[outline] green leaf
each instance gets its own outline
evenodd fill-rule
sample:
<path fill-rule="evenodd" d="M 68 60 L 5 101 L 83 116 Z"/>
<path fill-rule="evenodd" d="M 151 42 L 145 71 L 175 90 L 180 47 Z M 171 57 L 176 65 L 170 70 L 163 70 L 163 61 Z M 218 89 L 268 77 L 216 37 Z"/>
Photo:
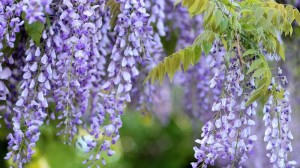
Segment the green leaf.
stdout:
<path fill-rule="evenodd" d="M 254 78 L 260 78 L 264 73 L 265 75 L 266 70 L 264 68 L 260 68 L 254 72 L 252 76 Z"/>
<path fill-rule="evenodd" d="M 154 68 L 152 69 L 146 78 L 145 77 L 144 83 L 151 79 L 152 84 L 153 83 L 158 79 L 161 83 L 164 79 L 165 73 L 167 73 L 170 79 L 171 82 L 173 78 L 175 73 L 179 70 L 181 70 L 181 63 L 183 66 L 184 71 L 186 71 L 191 64 L 193 65 L 200 59 L 201 55 L 201 50 L 199 46 L 190 46 L 171 55 L 167 57 Z"/>
<path fill-rule="evenodd" d="M 220 10 L 216 10 L 214 14 L 216 19 L 216 27 L 218 27 L 221 23 L 223 19 L 222 12 Z"/>
<path fill-rule="evenodd" d="M 252 49 L 248 49 L 250 50 L 245 51 L 242 56 L 243 57 L 250 55 L 254 55 L 256 52 L 256 50 Z"/>
<path fill-rule="evenodd" d="M 182 59 L 183 67 L 185 72 L 189 67 L 189 66 L 192 62 L 192 59 L 194 59 L 194 52 L 191 50 L 186 50 L 185 49 L 184 54 L 181 55 Z"/>
<path fill-rule="evenodd" d="M 216 37 L 215 33 L 211 31 L 207 30 L 208 31 L 205 31 L 196 38 L 196 40 L 195 40 L 193 45 L 196 46 L 200 46 L 202 47 L 202 51 L 206 54 L 204 55 L 208 55 L 212 47 L 212 43 L 213 43 Z"/>
<path fill-rule="evenodd" d="M 265 93 L 264 90 L 265 92 L 266 85 L 262 85 L 262 86 L 254 91 L 251 95 L 249 99 L 246 103 L 246 106 L 248 106 L 258 99 L 260 97 Z"/>
<path fill-rule="evenodd" d="M 202 51 L 200 46 L 194 46 L 193 51 L 194 49 L 195 54 L 194 52 L 195 55 L 193 64 L 196 64 L 200 59 L 202 55 Z"/>
<path fill-rule="evenodd" d="M 294 10 L 293 11 L 294 7 L 291 5 L 287 5 L 285 9 L 286 9 L 287 14 L 286 17 L 287 15 L 287 19 L 291 24 L 294 19 L 295 19 Z"/>
<path fill-rule="evenodd" d="M 251 65 L 248 71 L 247 70 L 247 74 L 251 73 L 252 72 L 256 69 L 260 67 L 262 64 L 262 60 L 260 59 L 258 59 L 254 61 Z"/>
<path fill-rule="evenodd" d="M 227 18 L 223 18 L 221 22 L 219 27 L 220 33 L 222 33 L 227 29 L 228 25 L 228 19 Z"/>
<path fill-rule="evenodd" d="M 165 74 L 166 70 L 165 72 L 165 67 L 162 65 L 161 64 L 160 62 L 158 70 L 158 76 L 159 74 L 158 78 L 161 84 L 163 82 Z"/>
<path fill-rule="evenodd" d="M 264 9 L 261 7 L 260 7 L 256 9 L 255 14 L 255 19 L 256 17 L 255 24 L 257 24 L 263 17 L 264 13 Z"/>
<path fill-rule="evenodd" d="M 296 9 L 294 9 L 294 13 L 295 19 L 298 24 L 299 26 L 300 24 L 300 14 L 298 10 Z"/>
<path fill-rule="evenodd" d="M 29 22 L 25 20 L 25 25 L 24 25 L 26 33 L 28 34 L 35 43 L 36 45 L 40 45 L 40 41 L 42 36 L 43 31 L 45 27 L 45 25 L 43 23 L 39 22 L 38 21 L 31 24 L 27 23 Z"/>
<path fill-rule="evenodd" d="M 277 49 L 278 55 L 283 59 L 281 60 L 285 61 L 285 52 L 284 45 L 283 44 L 279 44 L 278 42 L 277 46 L 278 44 Z"/>
<path fill-rule="evenodd" d="M 204 51 L 205 55 L 208 55 L 209 54 L 212 47 L 212 43 L 210 43 L 206 41 L 205 40 L 202 44 L 202 50 Z"/>
<path fill-rule="evenodd" d="M 183 0 L 182 3 L 183 6 L 188 6 L 189 7 L 193 4 L 194 0 Z"/>
<path fill-rule="evenodd" d="M 268 10 L 267 19 L 267 25 L 271 24 L 272 18 L 273 20 L 274 12 L 274 8 L 273 10 L 272 8 Z"/>

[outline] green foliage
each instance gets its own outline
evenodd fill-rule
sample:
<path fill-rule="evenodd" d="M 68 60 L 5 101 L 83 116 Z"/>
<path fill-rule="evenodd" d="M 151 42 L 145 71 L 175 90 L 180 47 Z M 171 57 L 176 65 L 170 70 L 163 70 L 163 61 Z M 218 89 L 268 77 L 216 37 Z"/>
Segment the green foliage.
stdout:
<path fill-rule="evenodd" d="M 41 39 L 44 28 L 44 24 L 40 22 L 35 22 L 31 24 L 27 24 L 29 23 L 26 21 L 25 22 L 25 29 L 27 33 L 31 38 L 37 45 L 40 45 L 40 39 Z"/>
<path fill-rule="evenodd" d="M 182 4 L 183 6 L 188 8 L 188 10 L 192 17 L 193 16 L 198 15 L 204 12 L 206 7 L 207 7 L 209 1 L 207 0 L 195 1 L 197 0 L 182 0 Z M 176 4 L 180 3 L 181 0 L 180 0 L 175 3 Z"/>
<path fill-rule="evenodd" d="M 247 103 L 247 106 L 262 96 L 269 96 L 268 87 L 272 78 L 272 74 L 265 56 L 261 54 L 263 50 L 270 54 L 278 54 L 285 62 L 285 55 L 284 46 L 278 38 L 281 34 L 287 35 L 291 35 L 293 31 L 292 23 L 295 21 L 300 25 L 300 15 L 299 11 L 290 5 L 279 4 L 270 0 L 265 1 L 259 0 L 246 0 L 239 2 L 234 2 L 227 0 L 178 0 L 175 5 L 180 3 L 187 8 L 191 16 L 203 14 L 203 26 L 204 30 L 202 34 L 197 37 L 193 45 L 177 52 L 166 58 L 151 71 L 145 81 L 151 79 L 152 83 L 156 80 L 163 81 L 166 72 L 172 80 L 176 71 L 181 69 L 181 63 L 185 71 L 191 63 L 193 66 L 199 59 L 198 52 L 201 56 L 202 50 L 206 56 L 210 52 L 213 41 L 217 40 L 223 43 L 224 47 L 228 53 L 236 52 L 240 60 L 241 66 L 245 68 L 244 63 L 255 57 L 255 61 L 251 64 L 247 74 L 257 79 L 256 88 L 251 95 Z"/>
<path fill-rule="evenodd" d="M 36 45 L 40 45 L 40 42 L 44 28 L 45 28 L 45 24 L 38 21 L 31 24 L 30 25 L 26 19 L 25 21 L 25 16 L 23 15 L 25 15 L 23 12 L 22 17 L 23 18 L 25 22 L 24 23 L 25 30 L 28 36 L 34 41 Z"/>
<path fill-rule="evenodd" d="M 190 65 L 194 65 L 195 63 L 199 61 L 201 54 L 201 48 L 198 46 L 191 46 L 177 52 L 168 57 L 167 57 L 161 62 L 153 69 L 152 70 L 147 77 L 146 76 L 145 82 L 149 80 L 151 77 L 151 82 L 153 83 L 157 80 L 158 80 L 162 83 L 164 79 L 165 74 L 167 73 L 169 77 L 169 78 L 172 82 L 175 72 L 182 69 L 181 66 L 182 65 L 184 71 L 186 71 Z"/>
<path fill-rule="evenodd" d="M 252 78 L 256 78 L 256 88 L 258 88 L 254 90 L 249 99 L 246 103 L 246 106 L 250 105 L 252 103 L 262 96 L 266 95 L 267 91 L 268 93 L 268 88 L 270 85 L 272 76 L 271 71 L 269 67 L 268 63 L 264 56 L 265 55 L 259 54 L 259 58 L 254 61 L 251 65 L 247 73 L 248 74 L 252 73 Z"/>

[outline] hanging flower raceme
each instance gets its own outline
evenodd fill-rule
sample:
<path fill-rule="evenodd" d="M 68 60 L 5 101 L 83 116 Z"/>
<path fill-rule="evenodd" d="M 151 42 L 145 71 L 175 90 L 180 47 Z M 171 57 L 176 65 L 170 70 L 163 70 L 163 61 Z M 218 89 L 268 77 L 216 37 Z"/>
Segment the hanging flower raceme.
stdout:
<path fill-rule="evenodd" d="M 48 107 L 48 103 L 46 98 L 47 94 L 51 89 L 49 81 L 52 77 L 52 70 L 51 65 L 48 65 L 47 61 L 43 63 L 44 52 L 31 41 L 29 47 L 25 53 L 26 57 L 25 59 L 26 63 L 23 69 L 23 79 L 20 85 L 20 90 L 23 90 L 20 94 L 12 115 L 13 115 L 12 122 L 13 120 L 13 133 L 8 135 L 9 141 L 9 147 L 10 151 L 5 158 L 8 159 L 12 157 L 14 162 L 20 167 L 31 159 L 32 155 L 34 152 L 33 148 L 35 147 L 40 135 L 39 127 L 44 124 L 45 119 L 47 116 L 46 108 Z"/>
<path fill-rule="evenodd" d="M 166 22 L 165 9 L 165 1 L 157 0 L 146 0 L 146 6 L 148 10 L 149 8 L 150 17 L 149 21 L 155 25 L 157 29 L 158 34 L 161 36 L 165 36 L 166 35 L 165 20 Z"/>
<path fill-rule="evenodd" d="M 5 56 L 5 62 L 3 62 L 7 65 L 6 69 L 6 73 L 1 73 L 2 75 L 2 79 L 6 78 L 4 77 L 9 77 L 6 79 L 9 84 L 7 88 L 9 92 L 6 97 L 5 101 L 5 105 L 2 106 L 4 121 L 7 128 L 11 129 L 12 127 L 12 119 L 13 109 L 15 105 L 15 104 L 18 100 L 18 96 L 19 90 L 18 85 L 23 74 L 22 69 L 24 66 L 24 61 L 22 58 L 24 57 L 26 48 L 25 45 L 26 43 L 24 38 L 18 42 L 17 50 L 12 53 L 11 56 L 7 57 L 8 55 Z"/>
<path fill-rule="evenodd" d="M 61 131 L 57 134 L 63 134 L 65 137 L 67 142 L 71 142 L 76 134 L 78 133 L 78 125 L 82 125 L 82 117 L 88 108 L 88 100 L 90 95 L 89 91 L 91 83 L 90 79 L 91 77 L 89 72 L 95 67 L 89 65 L 89 60 L 92 61 L 92 59 L 98 51 L 96 46 L 98 42 L 96 36 L 94 39 L 92 36 L 97 30 L 96 25 L 90 21 L 94 15 L 95 10 L 100 6 L 95 3 L 84 1 L 79 1 L 75 4 L 73 4 L 69 1 L 63 1 L 58 10 L 60 13 L 59 20 L 54 21 L 52 28 L 55 33 L 53 39 L 53 43 L 54 53 L 57 59 L 55 63 L 56 70 L 53 82 L 54 82 L 54 99 L 56 103 L 56 109 L 62 113 L 58 115 L 58 119 L 62 120 L 57 127 L 62 127 Z M 69 10 L 63 10 L 67 8 Z"/>
<path fill-rule="evenodd" d="M 91 102 L 91 106 L 87 114 L 89 118 L 85 124 L 89 125 L 88 132 L 96 139 L 100 137 L 101 133 L 101 127 L 106 117 L 103 109 L 103 105 L 101 101 L 101 97 L 98 94 L 101 90 L 102 85 L 106 82 L 104 79 L 106 74 L 105 67 L 106 63 L 106 59 L 110 54 L 110 49 L 113 45 L 111 40 L 108 38 L 113 38 L 109 34 L 110 27 L 109 23 L 110 23 L 110 14 L 108 9 L 105 9 L 105 5 L 104 1 L 99 1 L 95 4 L 100 5 L 94 10 L 94 15 L 90 18 L 92 22 L 95 22 L 95 31 L 91 33 L 90 38 L 93 39 L 91 45 L 92 51 L 90 57 L 88 61 L 88 66 L 89 68 L 88 73 L 90 76 L 90 87 L 91 93 L 89 99 Z"/>
<path fill-rule="evenodd" d="M 1 1 L 0 4 L 0 54 L 0 64 L 2 59 L 3 54 L 2 50 L 6 47 L 13 48 L 17 37 L 16 34 L 21 31 L 20 30 L 20 26 L 22 26 L 24 22 L 21 18 L 21 15 L 23 3 L 22 1 L 18 2 L 14 2 L 13 0 L 9 0 L 5 1 Z"/>
<path fill-rule="evenodd" d="M 15 3 L 13 0 L 10 0 L 6 1 L 1 1 L 0 4 L 0 75 L 1 73 L 0 80 L 0 100 L 6 100 L 7 95 L 9 94 L 9 90 L 5 84 L 4 81 L 9 79 L 11 75 L 11 71 L 9 67 L 4 67 L 3 65 L 3 61 L 4 63 L 6 59 L 12 59 L 10 55 L 4 55 L 3 50 L 15 47 L 14 43 L 16 40 L 16 34 L 21 31 L 20 30 L 20 26 L 22 26 L 24 22 L 25 21 L 21 21 L 22 3 L 22 2 Z"/>
<path fill-rule="evenodd" d="M 291 107 L 289 103 L 289 92 L 281 88 L 281 84 L 276 84 L 274 77 L 269 89 L 276 87 L 276 90 L 281 92 L 283 99 L 278 99 L 271 96 L 268 101 L 265 105 L 263 109 L 264 114 L 263 118 L 266 128 L 264 136 L 264 141 L 267 142 L 266 151 L 267 149 L 267 157 L 269 158 L 269 162 L 275 166 L 281 168 L 288 167 L 290 168 L 296 165 L 296 161 L 289 161 L 288 152 L 292 152 L 292 147 L 291 140 L 295 139 L 289 129 L 288 125 L 291 120 L 291 111 L 292 113 Z"/>
<path fill-rule="evenodd" d="M 148 111 L 155 112 L 155 110 L 153 109 L 159 101 L 156 97 L 161 97 L 160 90 L 163 90 L 163 88 L 158 86 L 154 86 L 149 83 L 142 84 L 145 78 L 152 68 L 154 68 L 166 55 L 163 49 L 163 46 L 161 42 L 161 37 L 166 35 L 164 23 L 165 19 L 164 11 L 165 5 L 164 1 L 146 1 L 147 12 L 149 11 L 151 17 L 149 19 L 149 24 L 156 24 L 157 22 L 156 28 L 157 30 L 153 32 L 153 40 L 144 44 L 144 48 L 147 49 L 144 58 L 140 63 L 141 64 L 139 72 L 139 76 L 133 78 L 133 87 L 131 91 L 131 95 L 135 95 L 131 103 L 136 109 L 143 112 Z M 168 114 L 168 107 L 164 111 Z M 166 83 L 165 89 L 168 87 Z"/>
<path fill-rule="evenodd" d="M 218 100 L 221 94 L 222 90 L 222 85 L 224 81 L 224 72 L 220 71 L 223 61 L 223 57 L 225 52 L 220 43 L 216 42 L 211 50 L 211 54 L 205 57 L 203 56 L 199 62 L 195 66 L 190 69 L 184 74 L 182 74 L 183 81 L 181 81 L 184 88 L 184 103 L 186 112 L 191 116 L 201 120 L 204 123 L 211 119 L 214 114 L 211 110 L 213 103 Z"/>
<path fill-rule="evenodd" d="M 227 161 L 228 165 L 240 165 L 248 159 L 248 154 L 252 152 L 253 144 L 257 139 L 257 137 L 251 133 L 251 127 L 255 125 L 254 116 L 256 115 L 255 108 L 257 106 L 256 101 L 246 108 L 245 105 L 248 98 L 243 95 L 244 91 L 243 87 L 245 83 L 245 78 L 242 72 L 241 66 L 236 56 L 235 58 L 231 58 L 228 69 L 226 68 L 225 61 L 225 57 L 223 54 L 220 61 L 212 61 L 212 65 L 218 62 L 220 66 L 215 70 L 215 74 L 211 81 L 210 87 L 214 89 L 220 80 L 220 72 L 226 72 L 225 76 L 226 76 L 222 90 L 222 95 L 215 102 L 212 107 L 214 114 L 213 120 L 209 121 L 202 127 L 202 140 L 196 140 L 196 142 L 200 144 L 200 147 L 194 147 L 195 153 L 195 158 L 199 161 L 192 163 L 192 167 L 198 167 L 199 164 L 203 167 L 207 167 L 207 165 L 214 165 L 218 157 Z"/>
<path fill-rule="evenodd" d="M 10 67 L 4 66 L 5 62 L 9 62 L 9 64 L 13 64 L 14 60 L 13 62 L 12 54 L 8 54 L 3 52 L 5 50 L 10 50 L 10 49 L 15 47 L 15 42 L 17 38 L 17 33 L 20 32 L 20 26 L 22 26 L 24 22 L 20 19 L 22 4 L 22 2 L 15 2 L 11 0 L 7 0 L 9 1 L 1 1 L 0 4 L 0 75 L 0 100 L 4 100 L 6 101 L 9 96 L 10 92 L 9 90 L 9 86 L 6 86 L 5 81 L 10 80 L 12 73 Z M 5 110 L 7 106 L 1 106 L 0 111 L 4 111 Z M 0 115 L 0 120 L 2 117 L 0 113 Z M 9 105 L 9 101 L 8 99 L 8 103 Z M 6 114 L 3 115 L 7 116 Z"/>
<path fill-rule="evenodd" d="M 101 152 L 106 152 L 110 157 L 115 152 L 111 149 L 111 145 L 114 145 L 119 138 L 119 128 L 123 125 L 120 117 L 123 113 L 125 107 L 125 103 L 131 101 L 130 94 L 132 87 L 132 81 L 139 73 L 137 66 L 138 64 L 147 53 L 144 46 L 148 46 L 152 39 L 151 35 L 152 29 L 149 25 L 149 16 L 146 11 L 144 0 L 135 1 L 131 0 L 122 0 L 119 2 L 120 6 L 120 13 L 118 15 L 114 31 L 117 32 L 115 42 L 112 51 L 109 65 L 107 70 L 108 74 L 108 81 L 102 85 L 102 90 L 99 94 L 102 105 L 99 109 L 102 117 L 109 117 L 109 122 L 103 126 L 102 136 L 107 137 L 108 140 L 104 140 L 100 145 L 94 142 L 90 142 L 89 145 L 93 150 L 97 145 L 98 147 L 93 153 L 88 160 L 83 162 L 93 164 L 94 158 L 101 158 Z M 101 163 L 105 164 L 104 159 Z"/>
<path fill-rule="evenodd" d="M 50 6 L 50 5 L 52 2 L 52 0 L 23 0 L 23 5 L 22 9 L 24 12 L 25 13 L 25 17 L 29 24 L 31 24 L 37 21 L 44 23 L 46 22 L 46 18 L 45 14 L 51 14 L 52 12 Z"/>

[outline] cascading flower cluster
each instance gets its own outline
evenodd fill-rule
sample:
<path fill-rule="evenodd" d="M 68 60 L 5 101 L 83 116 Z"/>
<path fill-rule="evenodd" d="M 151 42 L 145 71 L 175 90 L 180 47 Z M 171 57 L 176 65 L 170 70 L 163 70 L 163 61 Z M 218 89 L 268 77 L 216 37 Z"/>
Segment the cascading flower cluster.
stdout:
<path fill-rule="evenodd" d="M 26 15 L 25 17 L 29 24 L 33 23 L 37 21 L 43 22 L 44 23 L 46 22 L 46 18 L 45 14 L 49 14 L 52 12 L 50 8 L 50 4 L 52 3 L 52 0 L 24 0 L 23 3 L 22 9 Z"/>
<path fill-rule="evenodd" d="M 47 62 L 41 65 L 40 63 L 42 58 L 42 52 L 40 48 L 34 45 L 32 40 L 29 47 L 25 52 L 26 56 L 25 61 L 26 63 L 23 68 L 23 79 L 20 84 L 20 88 L 22 91 L 15 105 L 17 106 L 13 110 L 13 115 L 12 119 L 13 123 L 13 128 L 14 132 L 8 135 L 9 141 L 9 148 L 11 151 L 7 154 L 6 159 L 13 157 L 13 159 L 17 164 L 18 166 L 22 166 L 22 164 L 27 163 L 31 158 L 34 152 L 33 150 L 40 135 L 39 128 L 43 124 L 45 119 L 47 115 L 46 108 L 48 107 L 48 103 L 45 97 L 47 93 L 50 89 L 50 84 L 48 79 L 52 77 L 52 71 L 51 66 L 48 66 Z"/>
<path fill-rule="evenodd" d="M 150 15 L 149 23 L 155 25 L 156 30 L 153 31 L 153 39 L 149 43 L 145 43 L 144 47 L 148 49 L 144 59 L 140 61 L 142 68 L 139 73 L 139 77 L 133 78 L 133 87 L 131 91 L 131 94 L 136 96 L 133 99 L 131 104 L 139 111 L 153 111 L 153 108 L 157 102 L 154 100 L 157 93 L 160 89 L 162 88 L 158 86 L 154 86 L 149 83 L 141 84 L 145 78 L 152 68 L 156 66 L 159 61 L 167 54 L 163 51 L 163 47 L 161 41 L 161 37 L 164 37 L 166 35 L 164 21 L 165 23 L 165 16 L 164 12 L 165 8 L 165 1 L 149 1 L 149 0 L 145 2 L 146 8 Z"/>
<path fill-rule="evenodd" d="M 106 6 L 106 0 L 81 0 L 71 1 L 67 0 L 55 2 L 50 0 L 42 1 L 29 1 L 25 0 L 20 2 L 8 1 L 0 2 L 0 23 L 1 77 L 0 86 L 1 100 L 5 101 L 7 105 L 1 106 L 1 112 L 4 111 L 6 125 L 14 130 L 8 135 L 10 151 L 4 159 L 12 159 L 16 166 L 21 167 L 30 161 L 40 134 L 40 126 L 50 122 L 50 120 L 58 119 L 58 135 L 62 135 L 65 143 L 71 144 L 79 133 L 79 127 L 85 128 L 88 133 L 93 136 L 93 140 L 84 140 L 88 148 L 85 152 L 93 152 L 86 162 L 92 164 L 101 159 L 102 164 L 106 164 L 101 153 L 106 151 L 110 157 L 115 152 L 110 148 L 119 138 L 119 129 L 122 125 L 120 117 L 125 107 L 125 103 L 130 101 L 130 94 L 133 79 L 139 74 L 138 65 L 145 56 L 150 57 L 147 47 L 153 45 L 152 28 L 149 21 L 149 15 L 146 11 L 144 0 L 137 1 L 131 0 L 116 1 L 120 11 L 113 32 L 111 32 L 111 8 Z M 42 30 L 41 35 L 29 32 L 32 25 Z M 20 31 L 27 31 L 28 36 L 21 40 L 16 37 Z M 27 48 L 23 52 L 9 53 L 11 48 L 20 48 Z M 48 114 L 49 103 L 55 103 L 55 110 Z M 6 86 L 7 80 L 13 86 Z M 21 72 L 14 68 L 21 68 Z M 19 85 L 20 89 L 14 86 Z M 24 16 L 20 14 L 24 11 Z M 26 40 L 31 40 L 27 44 Z"/>
<path fill-rule="evenodd" d="M 78 131 L 76 126 L 82 124 L 82 117 L 88 108 L 89 89 L 90 89 L 89 61 L 93 60 L 95 56 L 95 51 L 100 52 L 94 49 L 99 41 L 96 36 L 94 39 L 93 36 L 97 29 L 94 23 L 90 22 L 91 17 L 95 14 L 94 10 L 100 6 L 92 2 L 80 1 L 74 5 L 65 0 L 58 10 L 61 12 L 58 22 L 53 24 L 53 31 L 56 32 L 53 39 L 56 57 L 60 59 L 55 62 L 56 74 L 54 77 L 54 100 L 57 104 L 56 109 L 62 112 L 58 117 L 61 121 L 58 127 L 62 127 L 62 130 L 57 134 L 62 134 L 69 138 L 67 141 L 71 142 Z M 75 107 L 74 102 L 77 102 Z M 64 10 L 66 8 L 69 10 Z"/>
<path fill-rule="evenodd" d="M 15 47 L 14 42 L 16 41 L 17 35 L 20 31 L 20 27 L 25 23 L 20 19 L 22 10 L 22 2 L 16 3 L 15 4 L 13 0 L 9 0 L 7 1 L 1 1 L 0 4 L 0 75 L 0 100 L 7 100 L 7 97 L 10 93 L 8 88 L 5 82 L 11 78 L 12 72 L 10 68 L 8 67 L 4 67 L 3 65 L 6 59 L 10 61 L 11 62 L 13 62 L 13 58 L 10 56 L 6 58 L 5 57 L 5 53 L 3 53 L 3 50 L 10 50 L 10 48 L 14 48 Z M 5 109 L 4 105 L 1 109 Z M 0 118 L 2 118 L 1 114 Z"/>
<path fill-rule="evenodd" d="M 99 148 L 92 154 L 88 160 L 83 162 L 87 163 L 94 160 L 94 158 L 100 159 L 100 153 L 106 151 L 110 157 L 115 152 L 111 149 L 111 145 L 114 145 L 119 138 L 119 129 L 122 125 L 121 116 L 122 115 L 127 102 L 131 102 L 130 92 L 132 88 L 134 78 L 139 74 L 138 65 L 145 56 L 148 55 L 147 50 L 145 50 L 145 46 L 149 46 L 152 41 L 152 27 L 149 26 L 149 14 L 147 14 L 144 1 L 122 0 L 124 1 L 120 1 L 120 13 L 117 18 L 116 25 L 114 29 L 116 33 L 115 41 L 116 41 L 113 47 L 107 70 L 108 80 L 102 85 L 100 93 L 98 93 L 103 104 L 99 110 L 102 117 L 108 116 L 110 120 L 108 124 L 104 125 L 102 135 L 112 140 L 105 140 L 100 144 L 90 143 L 91 149 L 99 145 Z M 102 164 L 106 164 L 104 160 Z"/>
<path fill-rule="evenodd" d="M 181 81 L 184 88 L 184 102 L 187 114 L 191 116 L 201 120 L 202 122 L 206 122 L 215 114 L 211 110 L 213 103 L 218 100 L 221 94 L 222 84 L 224 80 L 224 75 L 218 68 L 222 62 L 218 62 L 223 56 L 225 52 L 221 50 L 219 44 L 216 44 L 212 50 L 211 54 L 201 60 L 193 67 L 186 72 L 186 74 L 182 74 L 184 80 Z M 214 78 L 211 77 L 214 75 Z"/>
<path fill-rule="evenodd" d="M 291 115 L 292 111 L 291 107 L 289 103 L 289 97 L 290 93 L 286 90 L 281 88 L 282 87 L 280 83 L 275 83 L 274 77 L 270 86 L 270 88 L 275 87 L 277 91 L 282 91 L 283 100 L 279 100 L 271 96 L 268 101 L 265 105 L 263 109 L 263 114 L 264 114 L 263 118 L 266 129 L 264 135 L 264 140 L 267 144 L 266 148 L 267 152 L 267 156 L 269 159 L 270 164 L 272 164 L 277 167 L 293 167 L 297 164 L 295 160 L 290 161 L 288 157 L 288 152 L 292 152 L 293 150 L 291 142 L 294 138 L 290 130 L 289 129 L 288 124 L 291 120 Z M 285 76 L 280 76 L 283 85 L 287 83 Z M 279 67 L 279 74 L 281 75 L 282 71 Z"/>
<path fill-rule="evenodd" d="M 211 110 L 214 114 L 213 119 L 209 121 L 202 127 L 202 140 L 196 140 L 196 142 L 200 144 L 200 147 L 194 147 L 195 153 L 195 157 L 198 161 L 192 163 L 192 167 L 198 167 L 199 164 L 202 167 L 207 167 L 207 165 L 214 165 L 218 157 L 226 160 L 228 166 L 240 166 L 248 159 L 248 154 L 252 152 L 253 144 L 257 139 L 256 135 L 251 131 L 251 127 L 255 125 L 254 117 L 256 116 L 255 107 L 257 106 L 256 102 L 246 108 L 245 104 L 247 100 L 243 93 L 245 92 L 243 86 L 245 82 L 245 77 L 243 73 L 237 57 L 231 59 L 227 68 L 225 64 L 225 55 L 223 55 L 217 59 L 212 59 L 210 64 L 215 68 L 214 75 L 210 81 L 210 87 L 213 89 L 222 82 L 222 72 L 226 72 L 225 74 L 224 84 L 221 84 L 222 88 L 222 94 L 214 103 Z"/>

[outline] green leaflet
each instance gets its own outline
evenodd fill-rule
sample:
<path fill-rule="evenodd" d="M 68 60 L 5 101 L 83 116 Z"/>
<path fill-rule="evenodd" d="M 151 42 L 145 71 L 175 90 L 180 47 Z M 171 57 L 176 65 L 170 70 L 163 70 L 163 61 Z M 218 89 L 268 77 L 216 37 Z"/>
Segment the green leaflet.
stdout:
<path fill-rule="evenodd" d="M 22 13 L 22 18 L 23 18 L 25 22 L 24 23 L 25 30 L 29 37 L 33 40 L 35 44 L 39 46 L 40 44 L 40 42 L 44 28 L 45 28 L 45 24 L 37 21 L 38 22 L 35 22 L 31 24 L 30 25 L 26 19 L 25 21 L 25 15 L 26 14 Z"/>
<path fill-rule="evenodd" d="M 246 106 L 249 106 L 251 104 L 263 95 L 264 91 L 265 93 L 266 84 L 261 86 L 252 93 L 251 94 L 251 95 L 249 99 L 246 103 Z"/>
<path fill-rule="evenodd" d="M 249 55 L 253 55 L 256 54 L 256 50 L 252 49 L 248 49 L 250 50 L 245 51 L 242 56 L 244 57 Z"/>
<path fill-rule="evenodd" d="M 278 55 L 282 58 L 283 61 L 285 61 L 285 52 L 283 44 L 277 43 L 277 51 Z"/>
<path fill-rule="evenodd" d="M 202 53 L 202 51 L 207 55 L 208 55 L 212 47 L 212 45 L 217 35 L 213 32 L 208 30 L 209 31 L 205 31 L 196 38 L 193 45 L 177 52 L 167 57 L 151 71 L 148 75 L 145 80 L 146 83 L 150 78 L 152 83 L 154 83 L 158 79 L 161 83 L 165 79 L 161 76 L 164 76 L 166 72 L 167 73 L 171 82 L 176 72 L 176 71 L 181 69 L 181 63 L 185 72 L 188 69 L 190 65 L 193 65 L 199 61 Z"/>
<path fill-rule="evenodd" d="M 215 25 L 216 23 L 216 27 L 220 27 L 219 26 L 221 23 L 223 19 L 222 12 L 220 10 L 216 10 L 214 13 L 216 20 Z"/>
<path fill-rule="evenodd" d="M 196 46 L 201 46 L 202 50 L 205 54 L 206 55 L 208 55 L 212 47 L 212 45 L 216 37 L 216 34 L 213 32 L 208 30 L 206 31 L 205 31 L 196 38 L 196 40 L 195 40 L 193 45 Z"/>
<path fill-rule="evenodd" d="M 296 9 L 293 10 L 294 12 L 295 19 L 299 26 L 300 24 L 300 14 L 298 10 Z"/>
<path fill-rule="evenodd" d="M 251 65 L 248 71 L 247 70 L 247 74 L 248 74 L 254 71 L 254 70 L 258 69 L 262 67 L 262 60 L 260 59 L 258 59 L 254 61 Z"/>
<path fill-rule="evenodd" d="M 264 56 L 265 55 L 260 54 L 258 59 L 253 62 L 250 67 L 247 73 L 248 74 L 252 72 L 253 72 L 252 77 L 255 78 L 256 78 L 256 89 L 252 92 L 250 97 L 248 101 L 246 102 L 246 106 L 248 106 L 255 101 L 268 93 L 268 88 L 270 85 L 272 76 L 271 71 L 269 67 L 268 63 Z"/>
<path fill-rule="evenodd" d="M 174 76 L 177 71 L 182 69 L 181 64 L 183 66 L 183 70 L 185 71 L 190 67 L 188 66 L 193 65 L 197 62 L 198 62 L 201 56 L 201 48 L 197 46 L 193 46 L 195 47 L 188 47 L 173 54 L 167 57 L 161 62 L 153 69 L 151 71 L 146 78 L 144 82 L 144 83 L 151 79 L 151 83 L 153 83 L 157 80 L 159 80 L 161 84 L 162 83 L 164 79 L 165 74 L 167 73 L 169 77 L 170 81 L 171 79 L 171 82 Z"/>
<path fill-rule="evenodd" d="M 177 0 L 174 4 L 175 6 L 179 4 L 181 2 L 184 7 L 188 7 L 187 8 L 191 16 L 199 15 L 200 14 L 204 12 L 207 6 L 209 1 L 207 0 Z"/>
<path fill-rule="evenodd" d="M 255 12 L 255 17 L 256 19 L 255 24 L 258 24 L 259 22 L 263 17 L 264 13 L 264 9 L 260 7 L 261 8 L 257 8 Z"/>

